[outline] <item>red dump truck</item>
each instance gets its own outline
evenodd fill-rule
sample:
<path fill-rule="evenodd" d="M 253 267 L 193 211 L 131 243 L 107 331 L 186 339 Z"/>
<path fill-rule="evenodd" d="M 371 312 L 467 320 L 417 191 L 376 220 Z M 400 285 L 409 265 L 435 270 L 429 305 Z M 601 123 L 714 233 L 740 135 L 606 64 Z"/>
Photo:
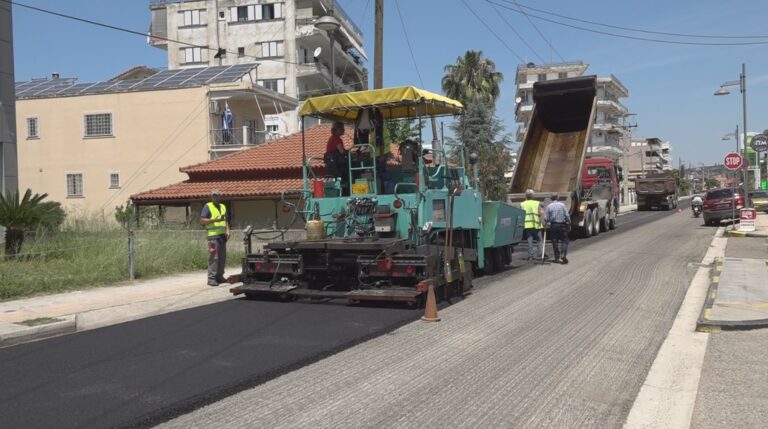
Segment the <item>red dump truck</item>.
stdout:
<path fill-rule="evenodd" d="M 635 190 L 637 198 L 637 205 L 638 211 L 645 211 L 657 208 L 668 210 L 676 208 L 678 204 L 677 182 L 674 176 L 668 172 L 663 173 L 656 173 L 635 179 Z"/>
<path fill-rule="evenodd" d="M 594 120 L 596 104 L 596 76 L 581 77 L 538 82 L 534 84 L 533 91 L 534 107 L 520 151 L 508 199 L 513 205 L 524 201 L 526 189 L 534 190 L 535 198 L 547 203 L 551 194 L 557 191 L 559 199 L 569 208 L 573 230 L 585 238 L 615 228 L 619 205 L 619 183 L 622 179 L 622 171 L 610 158 L 586 156 Z"/>

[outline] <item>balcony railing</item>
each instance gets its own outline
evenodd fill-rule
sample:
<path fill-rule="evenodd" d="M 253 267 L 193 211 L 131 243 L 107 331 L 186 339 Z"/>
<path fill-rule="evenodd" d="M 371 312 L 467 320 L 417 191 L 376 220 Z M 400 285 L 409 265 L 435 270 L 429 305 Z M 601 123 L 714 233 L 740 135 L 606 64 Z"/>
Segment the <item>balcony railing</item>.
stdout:
<path fill-rule="evenodd" d="M 244 148 L 261 144 L 278 137 L 278 134 L 272 132 L 259 130 L 250 127 L 244 126 L 230 129 L 214 129 L 210 130 L 211 136 L 210 144 L 213 151 L 230 151 L 239 150 Z"/>

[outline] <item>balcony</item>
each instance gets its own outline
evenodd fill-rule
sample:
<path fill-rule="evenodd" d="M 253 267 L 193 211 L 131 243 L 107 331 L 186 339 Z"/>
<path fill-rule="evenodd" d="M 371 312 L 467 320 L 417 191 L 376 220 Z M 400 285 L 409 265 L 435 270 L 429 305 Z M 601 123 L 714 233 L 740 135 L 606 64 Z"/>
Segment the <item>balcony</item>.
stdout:
<path fill-rule="evenodd" d="M 210 158 L 213 159 L 238 151 L 261 144 L 279 137 L 276 133 L 258 130 L 250 127 L 244 126 L 230 129 L 214 129 L 210 130 Z"/>
<path fill-rule="evenodd" d="M 628 109 L 620 103 L 616 101 L 612 100 L 605 99 L 603 100 L 597 100 L 597 108 L 605 110 L 614 114 L 622 116 L 628 114 Z"/>
<path fill-rule="evenodd" d="M 324 63 L 318 62 L 312 63 L 302 63 L 297 65 L 297 78 L 305 77 L 319 74 L 329 81 L 331 77 L 331 71 L 329 65 Z M 343 82 L 342 77 L 335 73 L 334 80 L 337 84 Z"/>

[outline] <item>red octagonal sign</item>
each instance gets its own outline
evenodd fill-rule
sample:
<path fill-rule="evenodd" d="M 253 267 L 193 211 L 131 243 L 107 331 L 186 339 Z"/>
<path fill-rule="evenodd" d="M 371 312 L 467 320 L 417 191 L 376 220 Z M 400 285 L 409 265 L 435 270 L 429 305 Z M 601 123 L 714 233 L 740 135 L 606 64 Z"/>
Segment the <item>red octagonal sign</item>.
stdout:
<path fill-rule="evenodd" d="M 738 153 L 733 152 L 727 154 L 724 159 L 724 163 L 725 167 L 731 170 L 737 170 L 743 167 L 743 157 Z"/>

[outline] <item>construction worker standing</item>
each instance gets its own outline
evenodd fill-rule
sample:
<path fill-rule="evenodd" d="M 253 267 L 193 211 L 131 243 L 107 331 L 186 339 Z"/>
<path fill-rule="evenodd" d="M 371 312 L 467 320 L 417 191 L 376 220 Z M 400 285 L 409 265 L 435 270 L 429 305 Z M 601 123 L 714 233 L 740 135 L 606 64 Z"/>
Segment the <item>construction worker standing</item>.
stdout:
<path fill-rule="evenodd" d="M 524 232 L 523 237 L 527 240 L 528 256 L 529 261 L 534 258 L 533 249 L 533 242 L 535 239 L 536 245 L 536 255 L 541 255 L 542 251 L 541 235 L 542 225 L 541 220 L 543 216 L 543 209 L 539 201 L 534 199 L 534 191 L 530 189 L 526 191 L 526 200 L 521 203 L 521 207 L 525 212 Z"/>
<path fill-rule="evenodd" d="M 226 283 L 224 276 L 224 272 L 226 261 L 226 243 L 230 236 L 230 227 L 227 217 L 227 213 L 226 206 L 219 202 L 221 194 L 218 189 L 212 189 L 211 196 L 212 201 L 203 206 L 201 214 L 201 223 L 205 226 L 207 231 L 208 249 L 209 254 L 208 261 L 208 286 L 217 286 L 222 283 Z"/>
<path fill-rule="evenodd" d="M 550 225 L 549 231 L 554 253 L 555 263 L 568 264 L 567 253 L 569 242 L 568 233 L 570 230 L 571 220 L 567 209 L 563 202 L 558 200 L 558 193 L 552 193 L 550 198 L 551 200 L 545 211 L 546 222 Z"/>

